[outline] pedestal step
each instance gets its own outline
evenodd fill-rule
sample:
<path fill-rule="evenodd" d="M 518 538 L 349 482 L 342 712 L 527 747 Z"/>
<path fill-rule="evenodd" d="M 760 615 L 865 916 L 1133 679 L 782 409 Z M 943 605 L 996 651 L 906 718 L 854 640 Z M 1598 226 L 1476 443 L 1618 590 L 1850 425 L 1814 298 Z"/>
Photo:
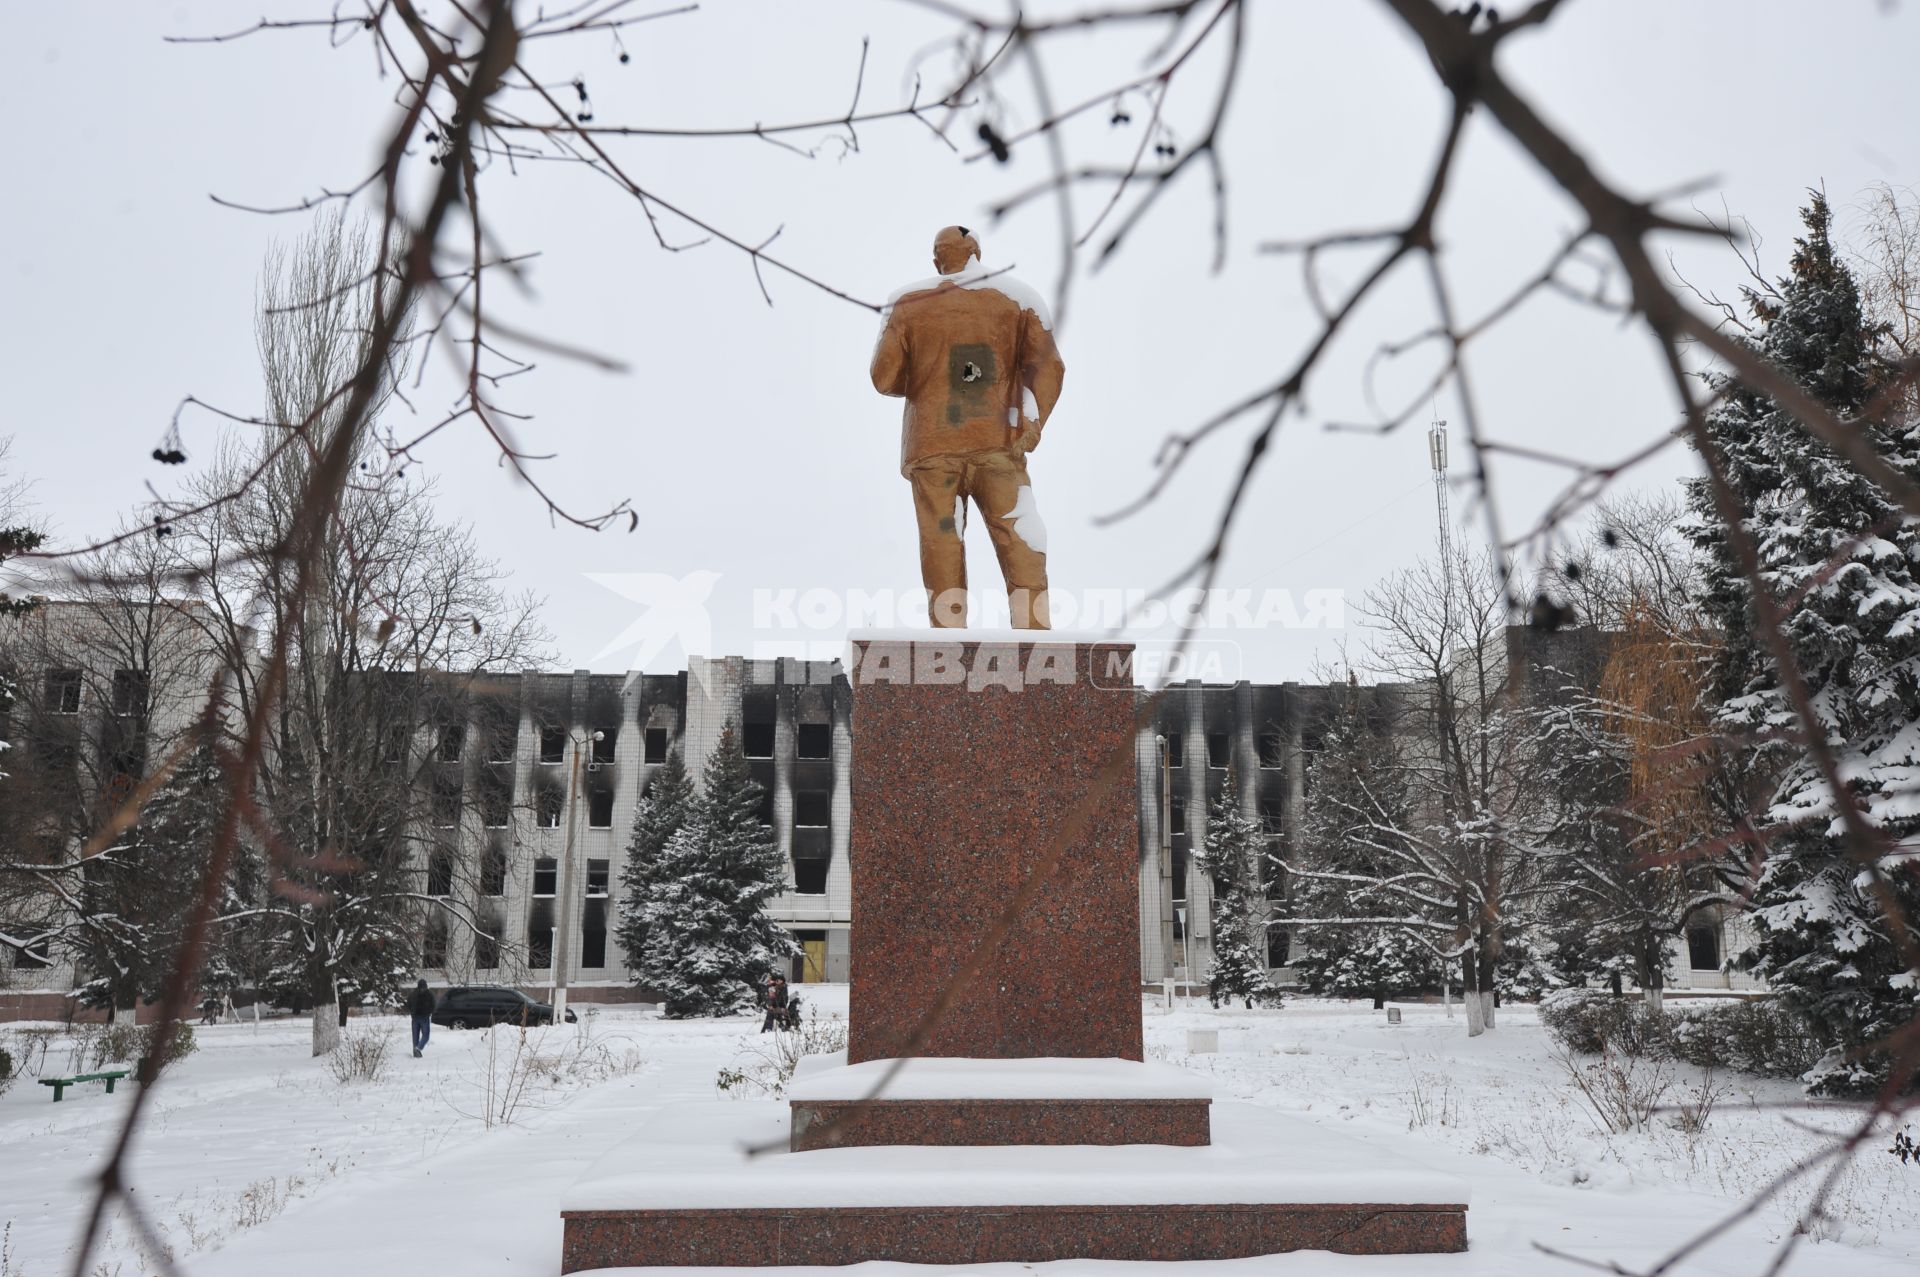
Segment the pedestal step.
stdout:
<path fill-rule="evenodd" d="M 1178 1260 L 1242 1257 L 1306 1248 L 1361 1255 L 1463 1251 L 1467 1189 L 1457 1178 L 1420 1169 L 1323 1128 L 1250 1105 L 1221 1104 L 1215 1143 L 1209 1147 L 1118 1146 L 934 1147 L 848 1147 L 806 1152 L 784 1152 L 790 1118 L 780 1102 L 718 1102 L 676 1107 L 607 1154 L 563 1196 L 563 1271 L 656 1266 L 846 1265 L 874 1260 L 926 1263 L 1037 1262 L 1070 1258 Z"/>

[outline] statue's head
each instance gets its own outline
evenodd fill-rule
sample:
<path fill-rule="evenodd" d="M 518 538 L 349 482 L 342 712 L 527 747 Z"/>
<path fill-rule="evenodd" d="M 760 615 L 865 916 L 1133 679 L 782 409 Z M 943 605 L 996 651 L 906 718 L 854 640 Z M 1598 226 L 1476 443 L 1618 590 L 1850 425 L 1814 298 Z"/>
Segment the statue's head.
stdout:
<path fill-rule="evenodd" d="M 978 260 L 981 256 L 981 247 L 967 227 L 955 225 L 943 228 L 937 233 L 933 248 L 933 256 L 936 269 L 940 274 L 953 274 L 963 269 L 970 260 Z"/>

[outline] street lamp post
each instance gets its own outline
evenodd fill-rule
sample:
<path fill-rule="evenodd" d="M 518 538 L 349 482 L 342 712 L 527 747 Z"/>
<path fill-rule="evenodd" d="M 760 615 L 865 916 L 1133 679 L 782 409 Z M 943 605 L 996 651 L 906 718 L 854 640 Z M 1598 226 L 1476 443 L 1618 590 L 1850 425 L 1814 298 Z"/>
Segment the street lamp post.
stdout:
<path fill-rule="evenodd" d="M 604 732 L 596 730 L 585 736 L 569 735 L 573 748 L 568 804 L 568 824 L 561 865 L 560 897 L 557 903 L 557 940 L 550 955 L 552 979 L 552 1003 L 556 1023 L 565 1020 L 568 989 L 568 964 L 572 940 L 571 912 L 574 901 L 574 853 L 582 747 L 603 740 Z"/>

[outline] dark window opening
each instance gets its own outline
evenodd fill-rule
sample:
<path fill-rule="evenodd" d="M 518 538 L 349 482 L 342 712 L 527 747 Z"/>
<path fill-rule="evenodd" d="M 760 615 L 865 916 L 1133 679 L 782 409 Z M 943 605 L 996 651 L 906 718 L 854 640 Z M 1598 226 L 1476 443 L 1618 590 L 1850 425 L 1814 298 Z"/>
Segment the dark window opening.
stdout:
<path fill-rule="evenodd" d="M 435 897 L 446 897 L 452 894 L 454 871 L 454 858 L 452 852 L 445 850 L 435 850 L 429 857 L 426 881 L 426 894 Z"/>
<path fill-rule="evenodd" d="M 410 726 L 404 723 L 393 723 L 388 726 L 385 733 L 383 760 L 390 763 L 403 762 L 406 758 L 411 736 Z"/>
<path fill-rule="evenodd" d="M 529 968 L 546 969 L 551 968 L 554 942 L 554 910 L 551 900 L 534 900 L 529 910 L 526 940 Z"/>
<path fill-rule="evenodd" d="M 796 826 L 819 827 L 829 826 L 831 821 L 831 794 L 825 791 L 797 791 L 794 796 L 794 822 Z"/>
<path fill-rule="evenodd" d="M 144 717 L 148 711 L 150 688 L 150 676 L 148 671 L 124 669 L 114 671 L 112 692 L 113 714 L 124 717 Z"/>
<path fill-rule="evenodd" d="M 461 760 L 464 745 L 465 725 L 459 722 L 442 723 L 439 730 L 437 744 L 437 757 L 444 762 L 457 762 Z"/>
<path fill-rule="evenodd" d="M 58 714 L 75 714 L 80 713 L 82 674 L 78 669 L 57 669 L 48 671 L 45 677 L 45 703 L 50 712 Z"/>
<path fill-rule="evenodd" d="M 605 859 L 588 859 L 587 866 L 586 894 L 588 898 L 605 897 L 609 894 L 610 878 L 610 862 Z"/>
<path fill-rule="evenodd" d="M 794 890 L 797 895 L 826 895 L 830 861 L 822 858 L 796 858 L 792 861 L 795 882 Z"/>
<path fill-rule="evenodd" d="M 1183 736 L 1178 733 L 1169 733 L 1166 737 L 1167 745 L 1168 767 L 1173 768 L 1180 768 L 1184 766 L 1183 753 Z"/>
<path fill-rule="evenodd" d="M 431 788 L 431 821 L 434 826 L 446 828 L 457 825 L 461 798 L 461 778 L 457 772 L 441 772 L 434 776 Z"/>
<path fill-rule="evenodd" d="M 487 912 L 481 917 L 474 947 L 475 967 L 482 970 L 491 970 L 499 967 L 500 941 L 504 931 L 504 916 L 495 908 Z"/>
<path fill-rule="evenodd" d="M 535 798 L 536 826 L 540 828 L 556 828 L 560 827 L 564 804 L 564 794 L 556 783 L 537 786 Z"/>
<path fill-rule="evenodd" d="M 592 744 L 591 761 L 602 764 L 612 763 L 616 756 L 616 747 L 619 730 L 617 726 L 609 726 L 598 729 Z"/>
<path fill-rule="evenodd" d="M 1284 804 L 1280 799 L 1261 799 L 1260 812 L 1262 826 L 1270 841 L 1279 837 L 1284 831 Z"/>
<path fill-rule="evenodd" d="M 648 727 L 644 733 L 644 762 L 650 764 L 664 763 L 667 758 L 669 743 L 669 732 L 663 727 Z"/>
<path fill-rule="evenodd" d="M 489 847 L 483 858 L 480 888 L 482 895 L 489 897 L 499 897 L 505 894 L 507 871 L 507 859 L 505 854 L 499 847 Z"/>
<path fill-rule="evenodd" d="M 506 827 L 510 822 L 513 791 L 512 773 L 510 769 L 503 767 L 491 767 L 481 774 L 479 803 L 483 826 L 494 828 Z"/>
<path fill-rule="evenodd" d="M 763 786 L 757 815 L 760 823 L 769 828 L 773 827 L 775 819 L 773 794 L 771 788 Z"/>
<path fill-rule="evenodd" d="M 1168 818 L 1171 838 L 1178 839 L 1188 836 L 1186 820 L 1186 800 L 1183 794 L 1176 792 L 1171 795 L 1168 811 Z"/>
<path fill-rule="evenodd" d="M 550 897 L 557 894 L 557 862 L 550 858 L 538 858 L 534 863 L 532 894 L 537 897 Z"/>
<path fill-rule="evenodd" d="M 517 744 L 518 723 L 511 710 L 505 707 L 495 707 L 488 715 L 486 735 L 486 751 L 487 761 L 495 763 L 510 763 L 514 760 Z"/>
<path fill-rule="evenodd" d="M 1257 738 L 1257 743 L 1260 766 L 1265 769 L 1273 769 L 1282 767 L 1284 762 L 1283 739 L 1279 732 L 1262 732 Z"/>
<path fill-rule="evenodd" d="M 1188 898 L 1189 856 L 1184 849 L 1176 847 L 1172 852 L 1172 897 L 1175 902 L 1183 902 Z"/>
<path fill-rule="evenodd" d="M 604 781 L 596 781 L 588 788 L 589 812 L 588 823 L 590 828 L 611 828 L 613 822 L 614 794 L 611 784 Z"/>
<path fill-rule="evenodd" d="M 1224 733 L 1209 733 L 1206 737 L 1207 766 L 1212 769 L 1226 769 L 1229 765 L 1231 757 L 1230 737 Z"/>
<path fill-rule="evenodd" d="M 1687 940 L 1690 969 L 1698 971 L 1718 970 L 1720 966 L 1720 939 L 1718 926 L 1711 924 L 1696 924 L 1687 927 Z"/>
<path fill-rule="evenodd" d="M 586 969 L 597 969 L 606 967 L 607 937 L 607 917 L 608 901 L 603 897 L 588 899 L 583 912 L 582 927 L 582 948 L 580 966 Z"/>
<path fill-rule="evenodd" d="M 565 726 L 548 724 L 541 727 L 539 738 L 539 762 L 550 764 L 557 764 L 563 762 L 567 735 Z"/>
<path fill-rule="evenodd" d="M 52 966 L 49 948 L 45 941 L 28 943 L 12 950 L 12 967 L 17 970 L 33 970 Z M 26 930 L 31 928 L 25 925 L 7 927 L 7 931 Z"/>
<path fill-rule="evenodd" d="M 797 756 L 803 759 L 830 759 L 832 729 L 829 723 L 801 723 L 797 730 Z"/>
<path fill-rule="evenodd" d="M 746 758 L 771 758 L 774 752 L 775 732 L 775 724 L 770 721 L 765 722 L 747 722 L 743 728 L 743 748 Z"/>
<path fill-rule="evenodd" d="M 1290 951 L 1290 935 L 1287 929 L 1279 927 L 1268 927 L 1267 932 L 1267 965 L 1271 968 L 1285 967 Z"/>
<path fill-rule="evenodd" d="M 448 931 L 446 920 L 437 914 L 428 921 L 423 938 L 421 957 L 421 966 L 428 968 L 444 969 L 447 965 Z"/>

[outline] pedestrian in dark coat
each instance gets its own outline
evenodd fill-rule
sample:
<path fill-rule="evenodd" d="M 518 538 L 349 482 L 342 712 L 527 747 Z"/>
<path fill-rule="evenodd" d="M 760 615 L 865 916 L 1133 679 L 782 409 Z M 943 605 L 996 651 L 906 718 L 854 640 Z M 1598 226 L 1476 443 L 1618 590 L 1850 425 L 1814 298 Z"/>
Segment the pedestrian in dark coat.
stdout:
<path fill-rule="evenodd" d="M 436 1007 L 436 1000 L 429 990 L 425 978 L 420 978 L 409 1004 L 412 1026 L 413 1057 L 420 1058 L 428 1042 L 432 1025 L 431 1017 Z"/>
<path fill-rule="evenodd" d="M 761 1032 L 788 1027 L 787 1017 L 789 998 L 789 992 L 785 976 L 775 971 L 770 977 L 763 1000 L 765 1015 Z"/>

